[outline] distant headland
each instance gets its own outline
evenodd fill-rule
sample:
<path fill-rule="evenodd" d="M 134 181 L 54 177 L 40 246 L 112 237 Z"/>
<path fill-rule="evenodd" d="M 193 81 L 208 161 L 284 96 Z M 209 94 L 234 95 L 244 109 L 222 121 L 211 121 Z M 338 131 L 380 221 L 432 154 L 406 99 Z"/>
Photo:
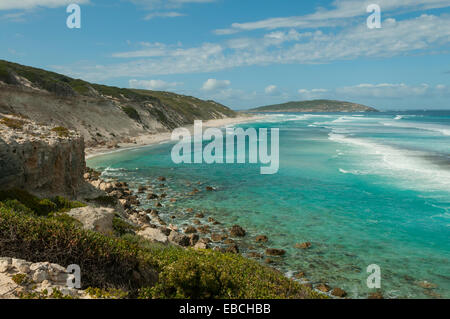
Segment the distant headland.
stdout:
<path fill-rule="evenodd" d="M 280 104 L 265 106 L 260 107 L 248 110 L 250 112 L 379 112 L 376 109 L 365 105 L 342 101 L 330 100 L 321 99 L 323 100 L 297 101 L 289 102 Z"/>

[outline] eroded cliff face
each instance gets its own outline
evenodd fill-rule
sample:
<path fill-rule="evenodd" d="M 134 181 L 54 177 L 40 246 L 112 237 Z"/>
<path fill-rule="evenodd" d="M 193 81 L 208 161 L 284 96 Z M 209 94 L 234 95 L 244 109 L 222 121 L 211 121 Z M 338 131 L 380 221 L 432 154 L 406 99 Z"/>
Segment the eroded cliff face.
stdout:
<path fill-rule="evenodd" d="M 24 189 L 33 193 L 52 196 L 59 195 L 74 197 L 84 182 L 83 175 L 85 169 L 84 140 L 78 133 L 61 127 L 51 127 L 37 124 L 26 119 L 0 114 L 0 189 L 8 189 L 17 188 Z"/>

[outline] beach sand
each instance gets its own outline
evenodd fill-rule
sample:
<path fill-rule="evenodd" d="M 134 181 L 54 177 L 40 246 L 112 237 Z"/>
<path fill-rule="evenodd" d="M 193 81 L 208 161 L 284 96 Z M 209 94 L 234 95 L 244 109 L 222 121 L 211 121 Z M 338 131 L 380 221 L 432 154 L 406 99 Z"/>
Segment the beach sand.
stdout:
<path fill-rule="evenodd" d="M 113 149 L 102 146 L 103 147 L 87 148 L 85 149 L 86 159 L 101 155 L 124 150 L 131 149 L 139 147 L 152 145 L 164 142 L 170 141 L 172 133 L 171 131 L 158 133 L 142 135 L 134 138 L 135 143 L 118 143 L 119 148 L 115 148 Z M 241 116 L 233 118 L 227 118 L 211 120 L 203 122 L 203 128 L 209 128 L 213 127 L 220 128 L 230 125 L 256 121 L 264 118 L 264 115 L 257 115 L 253 116 Z M 185 126 L 185 128 L 189 129 L 192 133 L 193 129 L 193 125 Z"/>

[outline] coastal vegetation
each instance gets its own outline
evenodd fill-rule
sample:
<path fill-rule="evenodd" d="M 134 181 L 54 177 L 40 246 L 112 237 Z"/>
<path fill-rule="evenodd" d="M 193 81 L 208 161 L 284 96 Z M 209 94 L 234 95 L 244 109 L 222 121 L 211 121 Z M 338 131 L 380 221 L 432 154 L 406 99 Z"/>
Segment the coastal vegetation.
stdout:
<path fill-rule="evenodd" d="M 75 130 L 81 133 L 88 145 L 96 146 L 111 143 L 124 142 L 143 134 L 155 133 L 185 125 L 193 124 L 194 120 L 206 120 L 237 116 L 236 112 L 221 104 L 213 101 L 206 101 L 192 97 L 168 92 L 121 88 L 92 83 L 79 79 L 75 79 L 61 74 L 6 61 L 0 59 L 0 113 L 22 116 L 31 116 L 31 120 L 40 123 L 51 123 L 57 126 Z M 22 123 L 6 119 L 4 124 L 16 128 L 20 128 Z"/>
<path fill-rule="evenodd" d="M 68 220 L 56 218 L 54 212 L 62 214 L 70 207 L 80 207 L 81 203 L 69 201 L 60 197 L 52 199 L 40 199 L 24 191 L 13 190 L 0 192 L 0 249 L 3 255 L 30 260 L 43 260 L 62 265 L 79 264 L 82 270 L 82 280 L 83 288 L 94 287 L 88 291 L 99 298 L 115 295 L 124 298 L 291 298 L 323 298 L 324 296 L 286 277 L 278 271 L 236 254 L 207 250 L 184 249 L 176 246 L 153 243 L 139 236 L 129 233 L 127 226 L 120 222 L 114 222 L 116 233 L 108 235 L 82 229 L 79 225 Z"/>

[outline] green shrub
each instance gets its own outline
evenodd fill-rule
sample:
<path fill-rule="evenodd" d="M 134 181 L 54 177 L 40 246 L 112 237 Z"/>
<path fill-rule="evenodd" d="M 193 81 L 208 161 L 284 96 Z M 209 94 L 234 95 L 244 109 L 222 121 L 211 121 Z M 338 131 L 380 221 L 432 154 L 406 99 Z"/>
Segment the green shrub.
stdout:
<path fill-rule="evenodd" d="M 155 286 L 141 289 L 139 298 L 180 298 L 184 299 L 199 298 L 238 298 L 247 299 L 308 298 L 324 298 L 324 296 L 314 292 L 308 288 L 297 283 L 287 278 L 281 273 L 274 269 L 261 265 L 255 261 L 233 254 L 226 254 L 210 250 L 161 249 L 152 251 L 152 264 L 157 264 L 156 268 L 159 269 L 159 281 Z"/>
<path fill-rule="evenodd" d="M 62 198 L 56 198 L 52 200 L 41 200 L 23 191 L 0 192 L 0 199 L 6 199 L 0 206 L 0 249 L 2 255 L 33 261 L 44 260 L 62 265 L 77 264 L 81 266 L 83 287 L 98 287 L 91 289 L 92 294 L 101 298 L 118 297 L 111 288 L 127 292 L 129 297 L 150 298 L 240 298 L 244 299 L 279 298 L 322 298 L 326 297 L 287 278 L 278 271 L 236 254 L 226 254 L 211 250 L 202 250 L 184 249 L 152 242 L 131 233 L 132 229 L 126 222 L 117 217 L 113 220 L 115 232 L 120 238 L 112 237 L 89 231 L 83 230 L 78 222 L 61 212 L 42 213 L 52 208 L 58 210 L 77 205 Z M 27 212 L 34 206 L 46 217 L 22 213 Z M 23 297 L 38 298 L 43 297 L 35 294 Z M 126 297 L 119 293 L 120 298 Z"/>
<path fill-rule="evenodd" d="M 57 206 L 55 203 L 48 199 L 42 199 L 38 201 L 39 209 L 39 215 L 47 215 L 57 210 Z"/>
<path fill-rule="evenodd" d="M 99 299 L 124 299 L 128 297 L 128 293 L 125 291 L 118 289 L 111 289 L 113 288 L 106 289 L 94 288 L 90 287 L 86 289 L 86 293 L 88 293 L 92 298 Z"/>
<path fill-rule="evenodd" d="M 138 228 L 128 223 L 122 219 L 118 217 L 114 217 L 113 220 L 113 229 L 116 235 L 120 237 L 126 234 L 133 234 L 137 229 Z"/>
<path fill-rule="evenodd" d="M 25 121 L 17 119 L 9 118 L 5 117 L 0 120 L 0 124 L 6 125 L 8 127 L 16 130 L 21 129 L 22 129 L 24 124 L 25 124 Z"/>
<path fill-rule="evenodd" d="M 123 240 L 112 238 L 93 232 L 83 230 L 70 223 L 66 223 L 49 218 L 25 216 L 4 207 L 0 209 L 0 250 L 4 256 L 10 256 L 31 261 L 44 260 L 66 266 L 70 264 L 78 264 L 82 270 L 82 283 L 84 287 L 90 286 L 104 288 L 122 288 L 129 291 L 136 289 L 143 285 L 151 285 L 154 280 L 154 272 L 141 262 L 140 252 L 137 247 Z M 133 276 L 136 272 L 140 276 Z"/>
<path fill-rule="evenodd" d="M 66 128 L 61 126 L 59 126 L 52 129 L 51 130 L 51 131 L 56 132 L 59 137 L 68 137 L 70 136 L 70 132 L 69 129 Z"/>
<path fill-rule="evenodd" d="M 139 122 L 141 121 L 141 119 L 138 112 L 133 107 L 125 106 L 126 107 L 122 107 L 122 110 L 132 119 Z"/>
<path fill-rule="evenodd" d="M 9 190 L 0 191 L 0 202 L 9 207 L 17 211 L 20 211 L 26 213 L 34 213 L 40 216 L 46 216 L 51 213 L 62 212 L 66 212 L 73 208 L 82 207 L 86 206 L 85 204 L 75 201 L 70 201 L 62 197 L 58 196 L 52 199 L 40 199 L 24 190 L 16 189 Z"/>
<path fill-rule="evenodd" d="M 17 200 L 15 199 L 13 200 L 7 200 L 3 202 L 0 202 L 0 207 L 5 206 L 3 207 L 9 208 L 17 212 L 23 213 L 24 214 L 33 215 L 34 213 L 31 209 L 27 207 Z"/>
<path fill-rule="evenodd" d="M 100 196 L 93 199 L 86 199 L 86 201 L 94 203 L 102 206 L 106 206 L 113 207 L 117 205 L 117 199 L 114 197 L 104 195 L 106 196 Z"/>
<path fill-rule="evenodd" d="M 19 273 L 14 275 L 13 275 L 11 279 L 18 285 L 27 285 L 32 282 L 31 281 L 28 277 L 27 274 Z"/>
<path fill-rule="evenodd" d="M 51 200 L 56 204 L 56 205 L 59 212 L 65 212 L 75 208 L 85 207 L 87 205 L 86 204 L 76 201 L 71 201 L 65 198 L 60 196 L 57 196 Z"/>

